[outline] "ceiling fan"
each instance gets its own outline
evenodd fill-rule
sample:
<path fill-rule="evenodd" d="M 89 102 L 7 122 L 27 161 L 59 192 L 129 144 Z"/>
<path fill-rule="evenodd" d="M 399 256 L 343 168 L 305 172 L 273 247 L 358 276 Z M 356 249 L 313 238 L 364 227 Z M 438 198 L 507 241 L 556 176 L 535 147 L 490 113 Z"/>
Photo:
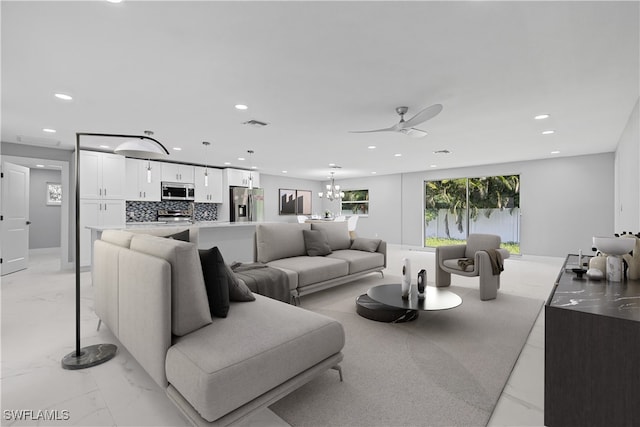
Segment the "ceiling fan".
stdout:
<path fill-rule="evenodd" d="M 396 124 L 390 127 L 381 129 L 362 131 L 349 131 L 352 133 L 388 132 L 399 132 L 414 137 L 423 137 L 427 135 L 427 132 L 414 127 L 436 116 L 442 111 L 443 107 L 441 104 L 435 104 L 423 109 L 407 121 L 404 120 L 404 114 L 408 112 L 408 107 L 404 106 L 397 107 L 395 110 L 398 115 L 400 115 L 400 121 Z"/>

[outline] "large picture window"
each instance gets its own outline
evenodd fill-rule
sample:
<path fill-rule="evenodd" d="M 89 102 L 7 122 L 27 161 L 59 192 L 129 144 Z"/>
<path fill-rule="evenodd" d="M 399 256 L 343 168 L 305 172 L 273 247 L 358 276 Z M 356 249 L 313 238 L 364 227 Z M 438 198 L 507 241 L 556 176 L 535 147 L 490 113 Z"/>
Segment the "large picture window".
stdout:
<path fill-rule="evenodd" d="M 341 200 L 341 214 L 344 215 L 356 215 L 355 214 L 363 216 L 369 214 L 369 192 L 368 188 L 363 190 L 344 190 L 344 196 Z"/>
<path fill-rule="evenodd" d="M 517 255 L 520 251 L 520 175 L 504 175 L 475 178 L 459 178 L 425 182 L 424 245 L 428 247 L 464 243 L 469 233 L 484 233 L 501 235 L 502 247 Z"/>

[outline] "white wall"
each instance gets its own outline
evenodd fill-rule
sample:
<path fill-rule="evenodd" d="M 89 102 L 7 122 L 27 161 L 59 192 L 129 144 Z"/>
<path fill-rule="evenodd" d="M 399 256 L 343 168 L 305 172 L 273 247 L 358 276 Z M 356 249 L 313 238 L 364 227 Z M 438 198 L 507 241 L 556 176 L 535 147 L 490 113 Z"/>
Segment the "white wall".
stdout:
<path fill-rule="evenodd" d="M 393 175 L 346 179 L 336 179 L 335 184 L 340 185 L 342 190 L 356 190 L 369 189 L 369 216 L 360 217 L 357 224 L 356 234 L 362 237 L 379 238 L 390 243 L 400 243 L 400 237 L 403 223 L 399 220 L 402 205 L 401 188 L 402 184 L 401 175 Z M 340 205 L 338 201 L 330 202 L 324 198 L 321 212 L 329 210 L 335 213 L 340 212 Z M 321 183 L 323 190 L 329 181 Z"/>
<path fill-rule="evenodd" d="M 46 204 L 46 186 L 47 182 L 61 183 L 61 171 L 57 170 L 45 170 L 30 168 L 29 219 L 32 223 L 29 227 L 29 249 L 49 248 L 60 247 L 61 241 L 61 205 L 50 206 Z M 63 198 L 70 196 L 63 194 Z"/>
<path fill-rule="evenodd" d="M 614 199 L 614 153 L 559 158 L 435 171 L 434 170 L 396 175 L 335 181 L 345 189 L 370 189 L 370 215 L 359 222 L 357 231 L 360 236 L 373 237 L 377 235 L 390 243 L 421 247 L 423 232 L 423 184 L 425 180 L 496 175 L 520 174 L 521 180 L 521 253 L 533 255 L 562 256 L 580 249 L 590 254 L 592 235 L 611 235 L 614 231 L 613 207 Z M 326 204 L 331 210 L 337 210 L 337 203 Z"/>
<path fill-rule="evenodd" d="M 640 232 L 640 162 L 639 103 L 637 101 L 618 143 L 615 159 L 615 230 L 619 232 L 626 231 L 634 233 Z"/>

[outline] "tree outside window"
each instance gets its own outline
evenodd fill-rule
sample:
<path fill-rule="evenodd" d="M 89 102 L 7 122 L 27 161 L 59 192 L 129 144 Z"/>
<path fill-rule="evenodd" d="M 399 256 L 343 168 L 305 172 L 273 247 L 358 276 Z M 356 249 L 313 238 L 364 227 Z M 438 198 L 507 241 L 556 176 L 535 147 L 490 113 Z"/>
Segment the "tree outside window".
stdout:
<path fill-rule="evenodd" d="M 345 190 L 344 193 L 345 194 L 341 201 L 341 215 L 369 215 L 369 189 L 364 190 Z"/>

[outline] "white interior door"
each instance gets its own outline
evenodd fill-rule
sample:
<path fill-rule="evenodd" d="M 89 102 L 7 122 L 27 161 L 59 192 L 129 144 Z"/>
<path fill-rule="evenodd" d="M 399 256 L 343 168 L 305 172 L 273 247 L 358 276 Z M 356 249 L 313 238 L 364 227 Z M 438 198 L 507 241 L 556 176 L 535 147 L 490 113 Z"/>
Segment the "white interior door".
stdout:
<path fill-rule="evenodd" d="M 4 161 L 3 165 L 2 190 L 2 217 L 1 226 L 2 236 L 1 240 L 2 252 L 1 274 L 3 275 L 27 268 L 28 258 L 29 226 L 29 168 L 9 163 Z"/>

